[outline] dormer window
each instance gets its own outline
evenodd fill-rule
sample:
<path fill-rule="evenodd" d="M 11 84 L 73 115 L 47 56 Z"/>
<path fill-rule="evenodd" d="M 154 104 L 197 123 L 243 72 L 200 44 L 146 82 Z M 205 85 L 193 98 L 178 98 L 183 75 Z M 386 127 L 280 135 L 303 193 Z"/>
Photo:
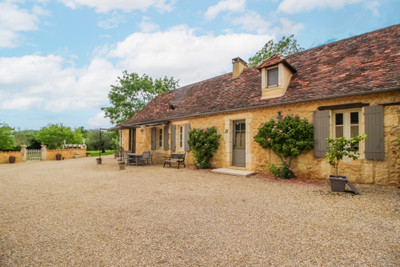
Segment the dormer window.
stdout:
<path fill-rule="evenodd" d="M 267 87 L 278 86 L 278 67 L 276 67 L 267 70 Z"/>
<path fill-rule="evenodd" d="M 258 68 L 261 71 L 262 81 L 261 87 L 262 91 L 261 99 L 266 99 L 280 97 L 284 95 L 289 85 L 292 75 L 296 70 L 287 62 L 285 58 L 275 54 L 261 64 Z"/>

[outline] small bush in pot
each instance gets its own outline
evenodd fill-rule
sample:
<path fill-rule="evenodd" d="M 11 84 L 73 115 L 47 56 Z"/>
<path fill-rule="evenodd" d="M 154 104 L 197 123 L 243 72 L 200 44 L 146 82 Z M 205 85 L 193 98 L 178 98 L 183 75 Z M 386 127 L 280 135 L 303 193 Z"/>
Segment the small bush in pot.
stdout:
<path fill-rule="evenodd" d="M 9 156 L 9 162 L 10 164 L 15 163 L 16 159 L 16 157 L 14 156 Z"/>
<path fill-rule="evenodd" d="M 328 146 L 328 151 L 326 154 L 326 158 L 331 166 L 335 169 L 335 175 L 330 175 L 330 179 L 333 192 L 343 192 L 346 184 L 347 180 L 346 176 L 339 176 L 338 172 L 339 168 L 339 163 L 345 158 L 349 158 L 353 160 L 357 160 L 360 156 L 359 149 L 359 143 L 367 137 L 366 135 L 361 135 L 349 139 L 342 137 L 335 139 L 331 138 L 327 138 Z"/>

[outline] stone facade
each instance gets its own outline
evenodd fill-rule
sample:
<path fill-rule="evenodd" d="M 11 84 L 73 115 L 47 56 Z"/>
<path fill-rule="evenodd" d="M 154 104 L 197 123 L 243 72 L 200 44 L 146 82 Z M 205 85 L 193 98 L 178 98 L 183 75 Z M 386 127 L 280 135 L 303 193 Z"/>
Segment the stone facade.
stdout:
<path fill-rule="evenodd" d="M 356 161 L 341 162 L 339 171 L 341 175 L 346 175 L 350 181 L 358 183 L 369 183 L 400 186 L 400 147 L 396 141 L 400 136 L 400 91 L 394 91 L 389 93 L 373 94 L 307 102 L 278 106 L 274 106 L 220 114 L 187 118 L 183 120 L 171 120 L 168 125 L 177 125 L 176 138 L 179 134 L 178 127 L 190 122 L 190 128 L 204 128 L 215 126 L 222 136 L 219 150 L 214 156 L 212 164 L 218 168 L 234 168 L 265 173 L 269 172 L 267 165 L 271 163 L 279 164 L 278 159 L 271 150 L 263 150 L 253 139 L 261 125 L 272 118 L 276 118 L 279 112 L 283 115 L 297 116 L 308 119 L 311 124 L 313 120 L 313 112 L 321 106 L 341 105 L 351 103 L 367 103 L 371 106 L 386 104 L 384 108 L 385 161 L 366 160 L 363 154 L 363 143 L 360 147 L 361 157 Z M 315 179 L 326 179 L 333 171 L 327 161 L 323 158 L 315 158 L 310 150 L 293 161 L 292 166 L 298 176 L 302 178 Z M 246 167 L 232 167 L 232 140 L 233 124 L 234 120 L 246 120 L 246 146 L 245 150 L 246 156 Z M 151 150 L 151 127 L 136 128 L 136 152 L 141 153 L 147 150 Z M 164 150 L 163 146 L 157 146 L 153 158 L 155 162 L 161 163 L 164 155 L 170 154 L 171 150 Z M 125 150 L 129 150 L 129 130 L 122 130 L 122 144 Z M 360 134 L 364 134 L 364 120 L 360 118 Z M 192 164 L 194 159 L 189 152 L 185 163 Z M 177 138 L 177 152 L 182 151 L 179 147 Z M 360 114 L 363 114 L 363 108 L 360 108 Z M 158 128 L 156 129 L 163 129 L 163 125 Z M 331 129 L 334 127 L 331 122 Z"/>

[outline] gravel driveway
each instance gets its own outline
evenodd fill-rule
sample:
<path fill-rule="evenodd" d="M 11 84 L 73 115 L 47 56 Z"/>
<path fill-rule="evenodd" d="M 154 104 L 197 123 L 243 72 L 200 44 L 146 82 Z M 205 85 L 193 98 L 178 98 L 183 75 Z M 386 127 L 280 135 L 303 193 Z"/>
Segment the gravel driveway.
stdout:
<path fill-rule="evenodd" d="M 164 168 L 160 166 L 128 167 L 123 171 L 119 171 L 116 161 L 111 157 L 105 157 L 103 165 L 96 165 L 95 158 L 0 165 L 0 266 L 48 265 L 107 266 L 400 266 L 400 195 L 398 189 L 378 186 L 358 185 L 362 195 L 356 196 L 344 193 L 331 193 L 327 183 L 314 184 L 286 182 L 258 176 L 243 178 L 187 169 Z"/>

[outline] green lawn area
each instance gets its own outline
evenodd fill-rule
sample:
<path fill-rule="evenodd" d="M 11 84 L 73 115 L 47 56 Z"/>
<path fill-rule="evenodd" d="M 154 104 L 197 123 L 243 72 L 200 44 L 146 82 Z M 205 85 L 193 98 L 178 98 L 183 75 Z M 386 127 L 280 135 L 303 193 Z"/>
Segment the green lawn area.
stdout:
<path fill-rule="evenodd" d="M 91 155 L 92 156 L 99 156 L 99 151 L 97 150 L 93 151 L 86 151 L 86 153 Z M 105 153 L 101 153 L 101 155 L 111 155 L 115 153 L 115 151 L 113 150 L 105 150 Z"/>

